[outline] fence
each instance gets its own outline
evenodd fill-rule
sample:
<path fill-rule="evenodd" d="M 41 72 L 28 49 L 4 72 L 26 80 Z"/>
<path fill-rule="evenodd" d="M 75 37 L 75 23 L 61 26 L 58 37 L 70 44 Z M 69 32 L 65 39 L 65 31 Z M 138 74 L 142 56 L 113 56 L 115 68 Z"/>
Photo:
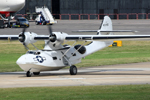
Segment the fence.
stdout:
<path fill-rule="evenodd" d="M 110 16 L 111 19 L 118 19 L 116 20 L 123 19 L 128 19 L 126 20 L 131 19 L 138 19 L 136 20 L 141 19 L 150 19 L 150 13 L 121 13 L 119 14 L 53 14 L 54 18 L 62 20 L 82 20 L 87 19 L 85 20 L 98 19 L 96 20 L 104 19 L 102 18 L 106 15 Z M 17 16 L 27 17 L 25 18 L 29 19 L 33 19 L 33 20 L 35 19 L 37 14 L 31 14 L 33 15 L 27 14 L 17 14 Z"/>

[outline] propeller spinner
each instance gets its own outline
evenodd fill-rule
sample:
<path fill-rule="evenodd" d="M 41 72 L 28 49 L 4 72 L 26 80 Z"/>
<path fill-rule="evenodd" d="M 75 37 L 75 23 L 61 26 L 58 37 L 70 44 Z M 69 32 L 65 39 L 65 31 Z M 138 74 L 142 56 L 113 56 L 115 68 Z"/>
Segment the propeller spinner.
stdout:
<path fill-rule="evenodd" d="M 48 43 L 47 44 L 50 42 L 55 42 L 57 38 L 56 39 L 56 35 L 52 33 L 52 29 L 50 25 L 48 28 L 49 28 L 49 34 L 50 34 Z"/>

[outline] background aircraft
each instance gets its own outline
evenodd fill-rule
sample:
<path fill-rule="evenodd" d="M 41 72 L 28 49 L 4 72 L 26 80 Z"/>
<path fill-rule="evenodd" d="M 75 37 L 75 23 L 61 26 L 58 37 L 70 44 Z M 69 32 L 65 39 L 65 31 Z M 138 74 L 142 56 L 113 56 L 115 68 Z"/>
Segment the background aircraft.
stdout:
<path fill-rule="evenodd" d="M 22 9 L 25 5 L 25 0 L 1 0 L 0 3 L 0 15 L 1 19 L 6 20 L 8 20 L 8 24 L 9 22 L 15 15 L 15 13 Z"/>

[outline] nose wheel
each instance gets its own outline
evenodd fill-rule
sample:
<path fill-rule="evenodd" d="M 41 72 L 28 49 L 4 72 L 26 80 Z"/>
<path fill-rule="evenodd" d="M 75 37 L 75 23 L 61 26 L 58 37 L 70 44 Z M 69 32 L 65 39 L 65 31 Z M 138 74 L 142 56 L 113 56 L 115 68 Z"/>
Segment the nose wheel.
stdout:
<path fill-rule="evenodd" d="M 27 77 L 31 77 L 32 75 L 33 74 L 29 71 L 27 71 L 26 75 Z"/>
<path fill-rule="evenodd" d="M 41 73 L 39 72 L 33 72 L 34 75 L 39 75 Z"/>
<path fill-rule="evenodd" d="M 70 71 L 70 75 L 76 75 L 77 73 L 77 67 L 75 65 L 71 65 L 73 66 L 70 66 L 70 70 L 68 71 Z"/>

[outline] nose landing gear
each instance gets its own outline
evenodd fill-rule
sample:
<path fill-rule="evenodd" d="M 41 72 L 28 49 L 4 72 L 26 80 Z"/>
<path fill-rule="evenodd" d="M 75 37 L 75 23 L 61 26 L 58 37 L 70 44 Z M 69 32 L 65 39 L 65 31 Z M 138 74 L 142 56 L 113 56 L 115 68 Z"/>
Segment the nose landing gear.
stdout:
<path fill-rule="evenodd" d="M 31 77 L 32 75 L 33 74 L 29 71 L 27 71 L 26 75 L 27 77 Z"/>
<path fill-rule="evenodd" d="M 27 71 L 26 75 L 27 77 L 31 77 L 32 75 L 33 74 L 29 71 Z M 34 75 L 39 75 L 41 73 L 39 72 L 33 72 Z"/>

